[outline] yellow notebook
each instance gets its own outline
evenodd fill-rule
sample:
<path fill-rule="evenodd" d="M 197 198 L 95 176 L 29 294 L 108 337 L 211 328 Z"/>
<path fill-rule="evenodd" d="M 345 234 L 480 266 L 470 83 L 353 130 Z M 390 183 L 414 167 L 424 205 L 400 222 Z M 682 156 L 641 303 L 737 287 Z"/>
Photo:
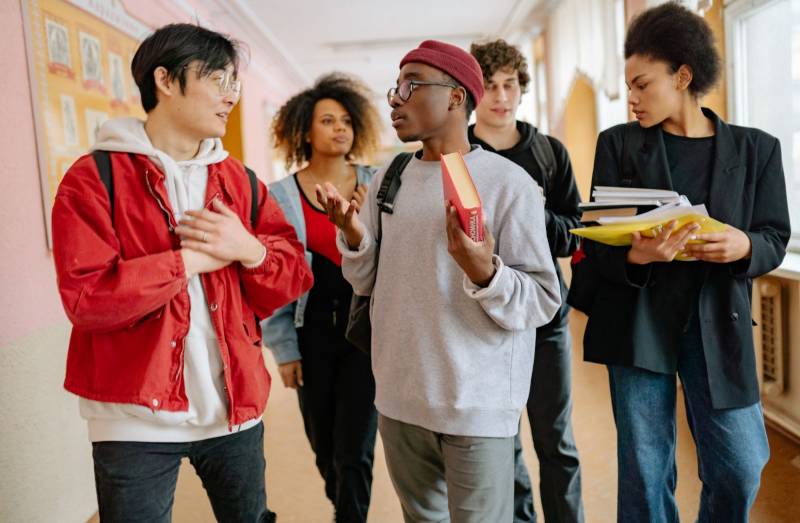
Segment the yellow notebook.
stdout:
<path fill-rule="evenodd" d="M 624 223 L 618 223 L 571 229 L 570 233 L 604 244 L 614 246 L 622 246 L 631 245 L 633 232 L 639 232 L 646 237 L 654 237 L 674 219 L 677 223 L 675 231 L 692 222 L 696 222 L 701 226 L 694 234 L 705 233 L 721 232 L 728 228 L 725 224 L 707 216 L 694 213 L 688 213 L 680 216 L 663 219 L 655 219 L 651 221 L 644 221 Z M 694 259 L 687 256 L 676 258 L 687 261 Z M 704 243 L 700 240 L 693 240 L 688 243 Z"/>

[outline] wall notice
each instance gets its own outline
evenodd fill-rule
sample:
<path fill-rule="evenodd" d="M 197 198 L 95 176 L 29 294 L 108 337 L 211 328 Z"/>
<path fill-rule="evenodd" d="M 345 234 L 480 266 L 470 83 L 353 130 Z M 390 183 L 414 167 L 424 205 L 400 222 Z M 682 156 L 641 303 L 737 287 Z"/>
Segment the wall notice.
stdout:
<path fill-rule="evenodd" d="M 48 244 L 52 245 L 50 215 L 58 184 L 69 166 L 94 143 L 98 128 L 106 119 L 124 116 L 144 117 L 137 89 L 130 74 L 130 61 L 142 39 L 150 32 L 149 28 L 128 14 L 119 0 L 22 0 L 34 111 L 42 195 L 47 231 Z"/>

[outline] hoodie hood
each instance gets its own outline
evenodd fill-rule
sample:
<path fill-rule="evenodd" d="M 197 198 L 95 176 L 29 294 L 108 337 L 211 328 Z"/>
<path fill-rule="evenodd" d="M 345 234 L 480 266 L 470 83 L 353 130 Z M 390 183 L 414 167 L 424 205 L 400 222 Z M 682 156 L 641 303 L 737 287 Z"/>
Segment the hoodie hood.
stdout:
<path fill-rule="evenodd" d="M 164 158 L 178 165 L 207 165 L 223 161 L 228 155 L 219 138 L 209 138 L 203 140 L 195 157 L 189 160 L 176 162 L 170 156 L 154 147 L 144 129 L 144 121 L 134 118 L 120 118 L 106 121 L 98 131 L 96 143 L 92 146 L 91 151 L 100 150 L 148 155 L 160 168 L 165 168 Z"/>
<path fill-rule="evenodd" d="M 165 183 L 170 201 L 179 214 L 188 207 L 188 189 L 185 175 L 198 176 L 201 171 L 207 178 L 207 165 L 221 162 L 227 158 L 228 154 L 219 138 L 209 138 L 202 141 L 195 157 L 188 160 L 176 161 L 166 153 L 154 147 L 145 131 L 144 122 L 136 118 L 120 118 L 106 121 L 98 131 L 96 143 L 92 146 L 91 151 L 100 150 L 146 155 L 161 169 L 165 176 Z"/>
<path fill-rule="evenodd" d="M 468 130 L 469 139 L 470 143 L 476 144 L 480 145 L 483 149 L 500 154 L 505 157 L 509 158 L 520 153 L 525 153 L 531 151 L 534 138 L 538 131 L 534 126 L 526 122 L 517 120 L 516 125 L 517 130 L 520 134 L 520 140 L 511 148 L 498 151 L 479 138 L 474 133 L 475 124 L 471 125 Z"/>

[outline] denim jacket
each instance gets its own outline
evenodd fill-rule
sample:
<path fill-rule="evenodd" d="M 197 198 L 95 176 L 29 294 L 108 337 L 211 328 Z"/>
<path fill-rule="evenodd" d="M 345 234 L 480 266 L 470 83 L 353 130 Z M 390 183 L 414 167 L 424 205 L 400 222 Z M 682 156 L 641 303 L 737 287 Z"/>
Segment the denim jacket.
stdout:
<path fill-rule="evenodd" d="M 272 352 L 277 363 L 282 364 L 301 359 L 298 343 L 296 329 L 304 325 L 304 313 L 308 297 L 308 291 L 296 301 L 278 310 L 270 317 L 262 321 L 263 342 Z M 304 247 L 306 263 L 312 267 L 312 255 L 308 250 L 306 228 L 304 219 L 300 194 L 294 176 L 288 176 L 269 185 L 269 193 L 281 208 L 287 221 L 294 227 L 298 238 Z M 358 185 L 368 185 L 375 173 L 375 168 L 359 165 L 356 168 Z"/>

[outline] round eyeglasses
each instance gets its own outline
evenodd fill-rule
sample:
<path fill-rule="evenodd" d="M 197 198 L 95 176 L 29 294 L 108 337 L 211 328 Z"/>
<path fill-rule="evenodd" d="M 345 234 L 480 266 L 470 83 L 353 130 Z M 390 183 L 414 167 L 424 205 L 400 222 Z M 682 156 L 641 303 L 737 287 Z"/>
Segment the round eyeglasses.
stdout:
<path fill-rule="evenodd" d="M 408 101 L 415 90 L 419 86 L 427 86 L 425 85 L 442 86 L 452 88 L 458 88 L 461 86 L 451 83 L 437 82 L 418 80 L 403 80 L 395 87 L 390 88 L 387 93 L 387 100 L 391 106 L 391 104 L 393 97 L 398 96 L 404 102 Z"/>

